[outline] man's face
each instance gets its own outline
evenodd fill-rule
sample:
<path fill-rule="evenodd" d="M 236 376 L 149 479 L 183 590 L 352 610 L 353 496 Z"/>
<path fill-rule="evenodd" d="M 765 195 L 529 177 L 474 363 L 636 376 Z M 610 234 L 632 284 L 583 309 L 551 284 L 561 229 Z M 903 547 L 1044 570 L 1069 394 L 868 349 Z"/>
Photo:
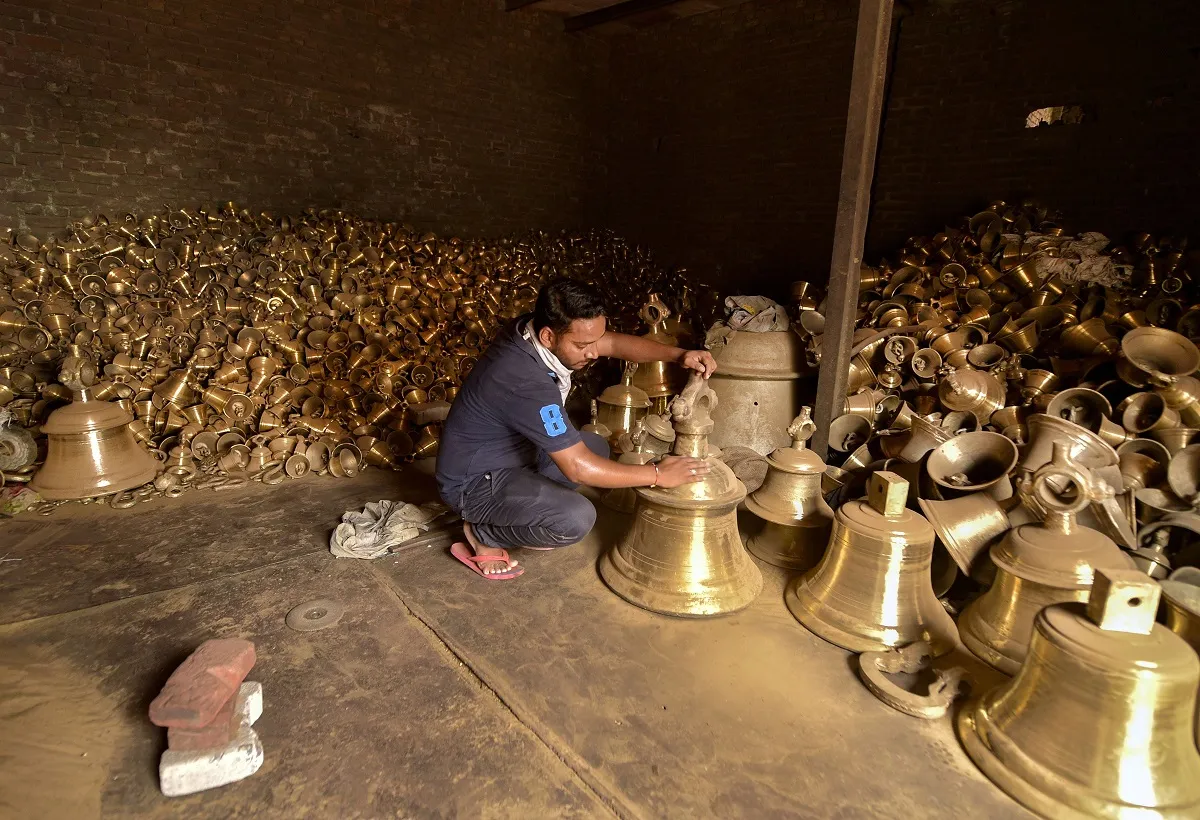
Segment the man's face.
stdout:
<path fill-rule="evenodd" d="M 597 344 L 606 332 L 606 320 L 603 316 L 590 319 L 576 319 L 565 332 L 556 335 L 551 328 L 543 328 L 539 334 L 539 339 L 565 366 L 574 371 L 581 370 L 598 357 Z"/>

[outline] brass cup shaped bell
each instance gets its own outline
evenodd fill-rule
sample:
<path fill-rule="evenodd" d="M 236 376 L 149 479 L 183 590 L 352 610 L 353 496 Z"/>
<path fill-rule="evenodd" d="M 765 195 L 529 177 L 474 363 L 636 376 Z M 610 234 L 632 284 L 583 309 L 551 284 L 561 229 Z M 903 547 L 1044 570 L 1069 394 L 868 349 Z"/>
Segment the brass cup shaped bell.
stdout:
<path fill-rule="evenodd" d="M 987 551 L 1005 533 L 1011 529 L 1011 519 L 999 502 L 988 493 L 978 492 L 949 500 L 937 501 L 923 498 L 918 500 L 921 510 L 934 528 L 940 542 L 962 572 L 978 580 L 988 577 L 988 562 L 984 557 Z"/>
<path fill-rule="evenodd" d="M 962 433 L 941 444 L 929 454 L 926 469 L 930 477 L 938 486 L 956 493 L 993 492 L 1000 490 L 998 498 L 1008 498 L 1011 494 L 1007 475 L 1015 468 L 1019 457 L 1017 446 L 1003 434 L 986 431 Z"/>
<path fill-rule="evenodd" d="M 1121 353 L 1129 362 L 1161 383 L 1165 383 L 1177 378 L 1190 375 L 1200 368 L 1200 351 L 1190 339 L 1173 331 L 1157 327 L 1147 327 L 1131 330 L 1122 338 L 1120 346 Z"/>
<path fill-rule="evenodd" d="M 1133 563 L 1108 536 L 1077 524 L 1074 517 L 1091 503 L 1090 481 L 1086 474 L 1073 465 L 1068 444 L 1060 442 L 1055 444 L 1053 460 L 1036 471 L 1028 492 L 1046 512 L 1045 523 L 1020 525 L 989 552 L 997 571 L 995 583 L 964 610 L 957 623 L 962 641 L 975 656 L 1008 675 L 1015 674 L 1025 657 L 1033 629 L 1034 616 L 1045 606 L 1070 601 L 1087 601 L 1095 569 L 1130 569 Z"/>
<path fill-rule="evenodd" d="M 1180 426 L 1180 417 L 1178 412 L 1169 407 L 1161 394 L 1153 392 L 1134 393 L 1120 403 L 1117 410 L 1122 425 L 1131 435 L 1138 436 L 1154 430 L 1167 429 Z"/>
<path fill-rule="evenodd" d="M 807 449 L 805 443 L 815 430 L 810 407 L 802 407 L 800 414 L 788 429 L 793 446 L 776 450 L 767 457 L 767 473 L 762 485 L 745 499 L 746 507 L 765 522 L 762 528 L 747 539 L 746 546 L 752 554 L 764 561 L 789 570 L 805 570 L 815 566 L 823 554 L 828 543 L 833 521 L 833 511 L 826 502 L 821 491 L 821 480 L 827 466 L 817 454 Z"/>
<path fill-rule="evenodd" d="M 897 458 L 910 463 L 917 463 L 929 452 L 952 437 L 954 432 L 925 417 L 913 415 L 910 427 L 910 432 L 907 441 L 897 454 Z"/>
<path fill-rule="evenodd" d="M 1070 421 L 1046 414 L 1041 413 L 1030 416 L 1027 422 L 1030 439 L 1024 451 L 1020 468 L 1031 473 L 1052 460 L 1055 443 L 1064 443 L 1069 446 L 1068 453 L 1070 459 L 1083 467 L 1094 468 L 1116 466 L 1118 462 L 1116 451 L 1095 433 Z"/>
<path fill-rule="evenodd" d="M 1029 353 L 1037 347 L 1038 341 L 1038 324 L 1031 318 L 1024 318 L 1010 325 L 1005 325 L 995 339 L 996 343 L 1006 348 L 1013 353 Z"/>
<path fill-rule="evenodd" d="M 1200 815 L 1200 756 L 1195 741 L 1197 692 L 1200 687 L 1200 660 L 1181 638 L 1154 621 L 1159 601 L 1159 586 L 1140 572 L 1097 570 L 1087 606 L 1078 601 L 1047 606 L 1034 619 L 1028 655 L 1014 679 L 969 703 L 957 717 L 957 733 L 970 758 L 997 786 L 1038 815 L 1050 818 L 1194 818 Z"/>
<path fill-rule="evenodd" d="M 625 600 L 650 611 L 687 617 L 707 617 L 737 611 L 749 605 L 762 590 L 762 575 L 742 545 L 737 525 L 736 508 L 746 496 L 745 487 L 728 466 L 708 453 L 708 436 L 714 428 L 711 414 L 718 399 L 706 381 L 695 373 L 682 393 L 670 403 L 676 436 L 674 454 L 706 459 L 711 472 L 700 481 L 671 489 L 638 487 L 637 508 L 631 529 L 600 559 L 600 574 L 607 585 Z"/>
<path fill-rule="evenodd" d="M 857 414 L 846 414 L 840 416 L 831 423 L 829 430 L 829 446 L 840 452 L 851 452 L 863 444 L 871 437 L 872 425 L 870 421 Z"/>
<path fill-rule="evenodd" d="M 951 370 L 938 385 L 938 394 L 944 406 L 949 409 L 971 412 L 979 419 L 980 424 L 986 424 L 994 412 L 1004 406 L 1005 386 L 998 380 L 986 372 L 968 369 Z"/>
<path fill-rule="evenodd" d="M 910 365 L 914 373 L 918 378 L 927 379 L 934 379 L 943 363 L 941 354 L 931 348 L 925 348 L 915 352 L 911 358 Z"/>
<path fill-rule="evenodd" d="M 831 643 L 854 652 L 876 651 L 920 641 L 928 641 L 935 656 L 951 651 L 957 641 L 953 622 L 937 600 L 931 582 L 931 568 L 935 535 L 932 526 L 921 516 L 905 508 L 910 485 L 894 473 L 883 471 L 871 475 L 867 501 L 853 500 L 837 510 L 830 545 L 819 565 L 788 585 L 784 598 L 792 614 L 810 631 Z"/>

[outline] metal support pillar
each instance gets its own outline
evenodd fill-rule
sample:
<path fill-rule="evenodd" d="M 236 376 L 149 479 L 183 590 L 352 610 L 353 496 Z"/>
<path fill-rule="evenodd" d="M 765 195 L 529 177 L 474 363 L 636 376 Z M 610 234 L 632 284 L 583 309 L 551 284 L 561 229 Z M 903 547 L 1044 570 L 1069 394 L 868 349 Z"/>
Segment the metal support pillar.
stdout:
<path fill-rule="evenodd" d="M 860 0 L 847 121 L 826 310 L 815 412 L 817 429 L 810 444 L 822 458 L 828 453 L 828 427 L 843 411 L 859 288 L 860 274 L 887 71 L 893 0 Z"/>

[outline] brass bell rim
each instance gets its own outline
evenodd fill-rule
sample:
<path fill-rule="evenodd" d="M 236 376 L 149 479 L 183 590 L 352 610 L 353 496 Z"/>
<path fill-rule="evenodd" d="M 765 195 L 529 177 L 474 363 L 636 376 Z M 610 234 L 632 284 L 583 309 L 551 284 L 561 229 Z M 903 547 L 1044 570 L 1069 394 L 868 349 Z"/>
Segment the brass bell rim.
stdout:
<path fill-rule="evenodd" d="M 760 570 L 748 556 L 742 569 L 748 577 L 749 583 L 743 582 L 732 587 L 735 594 L 722 594 L 719 606 L 701 604 L 697 608 L 697 603 L 712 599 L 712 595 L 657 588 L 651 591 L 635 583 L 632 578 L 636 572 L 616 547 L 605 551 L 600 560 L 599 573 L 607 586 L 620 597 L 632 604 L 648 611 L 680 618 L 704 618 L 732 614 L 746 608 L 755 601 L 763 589 L 764 583 Z"/>
<path fill-rule="evenodd" d="M 956 646 L 954 623 L 948 614 L 938 605 L 938 609 L 946 622 L 936 631 L 924 628 L 919 636 L 901 635 L 896 630 L 884 628 L 881 632 L 894 634 L 881 639 L 873 639 L 840 627 L 823 618 L 817 616 L 817 609 L 823 603 L 809 592 L 806 582 L 819 567 L 789 582 L 785 590 L 785 603 L 792 615 L 808 630 L 818 637 L 833 645 L 852 652 L 876 651 L 901 646 L 920 640 L 929 642 L 934 658 L 950 653 Z M 931 612 L 935 620 L 941 620 L 935 612 Z"/>
<path fill-rule="evenodd" d="M 776 548 L 766 536 L 771 524 L 784 528 L 789 531 L 788 535 L 798 534 L 807 530 L 819 531 L 826 528 L 815 526 L 803 527 L 797 522 L 782 524 L 777 521 L 768 521 L 769 525 L 760 533 L 756 533 L 746 540 L 746 550 L 761 561 L 791 572 L 802 572 L 813 568 L 820 560 L 822 553 L 814 556 L 808 547 L 802 548 L 798 553 L 785 553 Z"/>
<path fill-rule="evenodd" d="M 964 647 L 973 655 L 991 667 L 1011 677 L 1018 672 L 1027 653 L 1028 646 L 1027 642 L 997 629 L 980 614 L 977 604 L 980 599 L 975 599 L 961 614 L 957 625 L 959 637 Z"/>
<path fill-rule="evenodd" d="M 745 505 L 750 512 L 765 521 L 787 527 L 801 529 L 807 527 L 815 527 L 822 526 L 815 522 L 807 524 L 807 519 L 798 519 L 773 508 L 767 507 L 757 500 L 753 492 L 745 498 Z M 832 523 L 832 517 L 823 518 L 826 527 Z"/>

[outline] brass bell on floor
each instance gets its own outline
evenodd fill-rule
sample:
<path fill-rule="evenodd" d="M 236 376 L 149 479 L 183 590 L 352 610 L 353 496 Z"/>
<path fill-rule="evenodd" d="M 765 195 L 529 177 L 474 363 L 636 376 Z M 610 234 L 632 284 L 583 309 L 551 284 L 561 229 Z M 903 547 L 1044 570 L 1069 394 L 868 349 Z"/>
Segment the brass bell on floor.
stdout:
<path fill-rule="evenodd" d="M 706 380 L 696 373 L 670 406 L 675 433 L 674 455 L 705 458 L 711 472 L 700 481 L 670 489 L 641 487 L 636 490 L 638 499 L 633 525 L 623 538 L 601 557 L 599 572 L 612 591 L 639 607 L 661 613 L 689 617 L 706 617 L 742 610 L 757 597 L 763 585 L 761 573 L 740 542 L 735 509 L 746 496 L 746 488 L 729 467 L 709 453 L 708 436 L 714 428 L 711 413 L 718 399 Z"/>
<path fill-rule="evenodd" d="M 684 372 L 679 365 L 669 362 L 650 362 L 635 371 L 632 380 L 633 386 L 644 393 L 649 399 L 652 413 L 661 414 L 667 411 L 667 406 L 671 396 L 678 392 L 684 381 Z M 642 337 L 672 347 L 677 346 L 678 340 L 665 331 L 665 322 L 671 315 L 671 311 L 656 293 L 651 295 L 639 315 L 649 327 L 649 332 Z"/>
<path fill-rule="evenodd" d="M 114 403 L 95 400 L 88 390 L 96 374 L 90 362 L 72 356 L 64 360 L 60 372 L 60 382 L 72 390 L 73 402 L 55 410 L 41 427 L 48 438 L 47 459 L 28 485 L 47 500 L 79 499 L 108 494 L 134 488 L 153 480 L 160 464 L 138 444 L 129 425 L 133 417 Z"/>
<path fill-rule="evenodd" d="M 1195 738 L 1197 693 L 1200 688 L 1200 660 L 1182 638 L 1154 622 L 1160 595 L 1159 585 L 1137 570 L 1098 570 L 1086 605 L 1078 601 L 1045 607 L 1036 615 L 1028 655 L 1015 678 L 966 706 L 957 719 L 958 736 L 969 756 L 990 780 L 1027 808 L 1046 818 L 1183 819 L 1200 817 L 1200 757 Z"/>
<path fill-rule="evenodd" d="M 764 526 L 747 540 L 747 548 L 753 555 L 773 565 L 796 571 L 809 569 L 818 563 L 828 544 L 833 521 L 833 512 L 822 495 L 821 482 L 826 466 L 823 460 L 805 445 L 817 427 L 811 419 L 811 409 L 805 405 L 788 430 L 793 445 L 788 448 L 780 448 L 767 457 L 767 474 L 761 487 L 746 498 L 746 507 L 764 521 Z"/>
<path fill-rule="evenodd" d="M 633 385 L 633 381 L 639 368 L 638 363 L 630 362 L 625 365 L 621 383 L 606 388 L 596 400 L 597 406 L 595 424 L 607 428 L 609 432 L 608 440 L 614 448 L 622 435 L 633 430 L 636 422 L 645 417 L 651 404 L 651 400 L 645 391 Z"/>
<path fill-rule="evenodd" d="M 996 580 L 987 592 L 967 606 L 957 622 L 961 639 L 972 653 L 996 669 L 1011 675 L 1016 673 L 1026 655 L 1036 614 L 1048 605 L 1073 601 L 1086 602 L 1096 569 L 1123 570 L 1133 566 L 1127 556 L 1104 534 L 1076 523 L 1074 516 L 1091 503 L 1088 476 L 1072 465 L 1069 443 L 1055 442 L 1052 462 L 1041 467 L 1022 493 L 1032 497 L 1026 506 L 1039 506 L 1048 512 L 1044 523 L 1019 525 L 989 552 L 996 571 Z"/>
<path fill-rule="evenodd" d="M 936 656 L 947 653 L 958 643 L 954 624 L 935 596 L 930 576 L 935 536 L 933 527 L 920 515 L 905 508 L 910 484 L 895 473 L 883 471 L 872 474 L 868 488 L 868 500 L 850 501 L 837 510 L 829 548 L 818 566 L 789 584 L 784 598 L 790 611 L 807 628 L 825 640 L 855 652 L 875 651 L 927 640 Z"/>

